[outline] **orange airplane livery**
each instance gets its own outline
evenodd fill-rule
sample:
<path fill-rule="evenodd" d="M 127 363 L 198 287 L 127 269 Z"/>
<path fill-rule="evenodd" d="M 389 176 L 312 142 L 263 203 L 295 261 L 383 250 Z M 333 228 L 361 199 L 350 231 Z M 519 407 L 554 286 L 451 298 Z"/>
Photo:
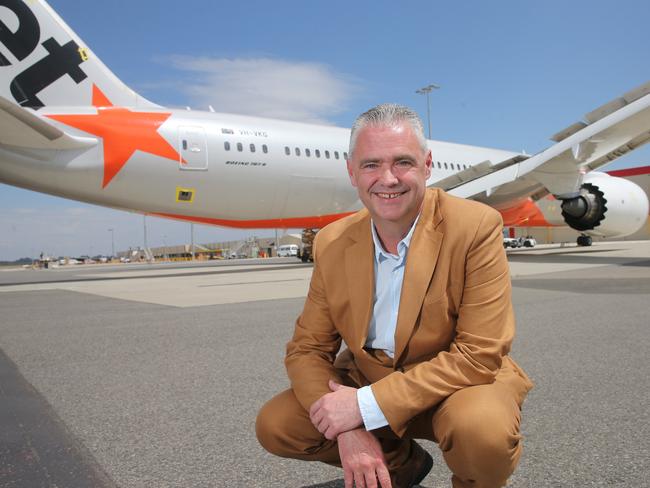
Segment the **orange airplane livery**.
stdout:
<path fill-rule="evenodd" d="M 44 1 L 2 0 L 0 12 L 0 182 L 36 191 L 115 208 L 193 222 L 244 228 L 296 228 L 317 229 L 362 207 L 345 171 L 349 129 L 221 113 L 167 109 L 145 99 L 123 84 Z M 629 236 L 647 222 L 649 204 L 645 192 L 633 182 L 598 171 L 600 167 L 646 143 L 650 138 L 650 81 L 586 114 L 583 119 L 552 136 L 553 144 L 535 155 L 433 140 L 427 141 L 435 162 L 427 185 L 439 187 L 455 195 L 480 201 L 499 209 L 507 226 L 520 224 L 535 214 L 534 203 L 550 195 L 562 202 L 558 220 L 548 225 L 565 224 L 581 232 L 579 244 L 590 245 L 592 236 Z"/>

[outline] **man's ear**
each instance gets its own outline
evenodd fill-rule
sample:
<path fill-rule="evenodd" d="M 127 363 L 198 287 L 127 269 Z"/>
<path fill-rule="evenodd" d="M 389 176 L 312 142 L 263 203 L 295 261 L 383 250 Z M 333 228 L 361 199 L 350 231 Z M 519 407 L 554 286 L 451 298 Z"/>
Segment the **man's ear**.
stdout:
<path fill-rule="evenodd" d="M 352 186 L 356 188 L 357 186 L 356 177 L 353 170 L 352 162 L 348 159 L 347 161 L 346 159 L 346 164 L 348 173 Z"/>
<path fill-rule="evenodd" d="M 427 178 L 427 181 L 431 174 L 432 164 L 432 154 L 430 150 L 429 150 L 426 157 L 425 164 L 425 168 L 426 180 Z"/>

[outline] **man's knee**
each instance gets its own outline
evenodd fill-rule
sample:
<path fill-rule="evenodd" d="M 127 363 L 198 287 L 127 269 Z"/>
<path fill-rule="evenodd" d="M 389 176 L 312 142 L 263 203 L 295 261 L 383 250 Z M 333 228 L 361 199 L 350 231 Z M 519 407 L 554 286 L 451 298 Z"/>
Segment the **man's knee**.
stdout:
<path fill-rule="evenodd" d="M 462 478 L 479 480 L 488 477 L 495 483 L 504 483 L 513 471 L 519 459 L 521 451 L 521 436 L 519 432 L 520 416 L 519 407 L 515 400 L 495 392 L 491 384 L 484 387 L 473 387 L 457 392 L 444 402 L 434 417 L 434 433 L 439 444 L 451 469 Z"/>
<path fill-rule="evenodd" d="M 287 437 L 290 437 L 290 431 L 292 424 L 295 425 L 295 419 L 291 419 L 287 414 L 289 409 L 285 408 L 288 400 L 285 391 L 270 400 L 261 408 L 257 416 L 255 426 L 257 439 L 264 449 L 275 455 L 286 457 L 286 452 Z"/>
<path fill-rule="evenodd" d="M 278 455 L 274 451 L 277 444 L 277 424 L 274 420 L 273 410 L 268 405 L 274 400 L 271 400 L 262 407 L 258 413 L 255 424 L 256 436 L 261 446 L 270 453 Z"/>
<path fill-rule="evenodd" d="M 483 404 L 475 404 L 450 414 L 450 423 L 445 436 L 451 437 L 450 442 L 467 446 L 467 451 L 488 451 L 506 454 L 520 441 L 519 428 L 519 414 L 514 417 L 510 413 L 498 410 L 492 406 Z"/>
<path fill-rule="evenodd" d="M 270 400 L 260 409 L 256 421 L 256 435 L 259 442 L 266 451 L 278 456 L 299 459 L 310 459 L 315 456 L 315 460 L 319 460 L 318 453 L 334 444 L 325 439 L 315 428 L 311 423 L 308 414 L 298 402 L 292 390 L 286 390 Z M 326 461 L 332 456 L 325 456 Z"/>

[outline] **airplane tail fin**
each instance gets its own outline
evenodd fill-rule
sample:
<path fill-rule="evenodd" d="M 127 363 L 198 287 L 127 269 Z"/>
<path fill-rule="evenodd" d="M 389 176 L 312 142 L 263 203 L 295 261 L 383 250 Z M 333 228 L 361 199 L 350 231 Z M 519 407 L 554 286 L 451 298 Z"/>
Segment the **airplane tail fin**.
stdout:
<path fill-rule="evenodd" d="M 19 105 L 37 110 L 43 107 L 56 106 L 78 107 L 92 105 L 93 84 L 99 87 L 113 105 L 126 107 L 143 108 L 158 107 L 140 96 L 118 79 L 48 5 L 43 1 L 1 0 L 0 7 L 0 96 L 15 102 Z"/>

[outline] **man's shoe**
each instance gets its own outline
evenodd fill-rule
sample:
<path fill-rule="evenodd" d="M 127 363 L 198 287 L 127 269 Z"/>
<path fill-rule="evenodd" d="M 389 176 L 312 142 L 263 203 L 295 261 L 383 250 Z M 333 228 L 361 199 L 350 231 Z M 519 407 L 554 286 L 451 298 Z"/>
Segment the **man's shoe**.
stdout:
<path fill-rule="evenodd" d="M 420 483 L 427 475 L 432 468 L 433 464 L 433 460 L 430 454 L 414 441 L 411 441 L 412 445 L 411 450 L 411 455 L 407 463 L 391 473 L 391 482 L 393 488 L 410 488 Z"/>

